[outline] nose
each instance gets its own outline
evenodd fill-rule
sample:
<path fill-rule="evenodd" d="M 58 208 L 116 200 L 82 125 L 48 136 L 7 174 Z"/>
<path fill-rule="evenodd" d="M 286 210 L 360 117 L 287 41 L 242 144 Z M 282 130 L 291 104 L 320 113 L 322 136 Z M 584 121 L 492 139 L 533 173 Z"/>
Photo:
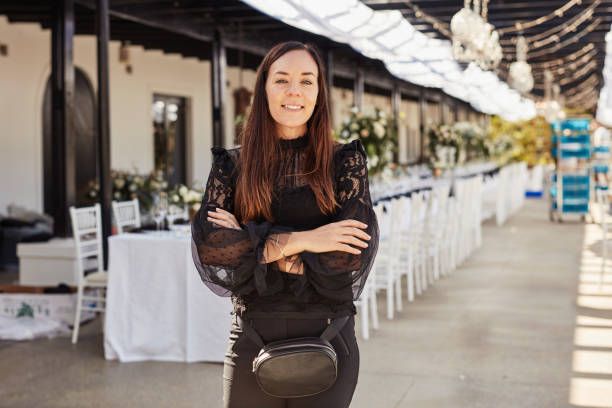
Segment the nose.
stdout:
<path fill-rule="evenodd" d="M 291 82 L 290 82 L 289 86 L 286 91 L 287 95 L 296 96 L 294 95 L 300 96 L 301 94 L 301 90 L 298 82 L 293 81 Z"/>

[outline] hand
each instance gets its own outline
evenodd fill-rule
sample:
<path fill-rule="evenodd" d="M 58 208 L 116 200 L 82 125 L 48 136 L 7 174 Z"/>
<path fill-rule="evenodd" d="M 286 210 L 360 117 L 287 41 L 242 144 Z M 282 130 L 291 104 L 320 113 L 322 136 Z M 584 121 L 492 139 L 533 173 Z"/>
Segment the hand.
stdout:
<path fill-rule="evenodd" d="M 361 248 L 367 248 L 371 237 L 363 230 L 367 228 L 367 224 L 354 220 L 349 219 L 324 225 L 313 230 L 301 232 L 300 243 L 303 250 L 308 252 L 319 253 L 335 251 L 341 251 L 357 255 L 361 253 Z"/>
<path fill-rule="evenodd" d="M 236 229 L 240 230 L 241 228 L 238 222 L 233 214 L 220 208 L 216 208 L 215 211 L 207 211 L 208 214 L 207 221 L 209 221 L 216 225 L 232 229 Z"/>
<path fill-rule="evenodd" d="M 297 275 L 304 275 L 304 266 L 300 259 L 298 255 L 294 255 L 289 257 L 278 259 L 275 263 L 279 270 L 286 273 Z"/>

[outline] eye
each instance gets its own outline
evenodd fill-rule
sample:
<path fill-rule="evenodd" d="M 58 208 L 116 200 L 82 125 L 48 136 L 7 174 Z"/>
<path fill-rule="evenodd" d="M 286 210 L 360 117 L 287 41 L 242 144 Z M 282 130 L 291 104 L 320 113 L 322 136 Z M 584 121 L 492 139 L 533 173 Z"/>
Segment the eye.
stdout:
<path fill-rule="evenodd" d="M 274 82 L 276 83 L 287 83 L 287 81 L 283 79 L 279 79 Z"/>
<path fill-rule="evenodd" d="M 312 81 L 308 80 L 305 80 L 301 82 L 304 84 L 307 85 L 312 85 Z"/>

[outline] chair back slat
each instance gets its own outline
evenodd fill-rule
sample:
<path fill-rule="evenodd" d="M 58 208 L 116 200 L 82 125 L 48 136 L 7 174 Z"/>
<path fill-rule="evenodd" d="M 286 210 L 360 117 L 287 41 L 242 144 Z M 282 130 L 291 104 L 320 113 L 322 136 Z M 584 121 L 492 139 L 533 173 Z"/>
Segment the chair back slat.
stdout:
<path fill-rule="evenodd" d="M 124 233 L 126 227 L 140 228 L 141 224 L 141 221 L 138 198 L 132 200 L 119 202 L 115 201 L 112 202 L 113 214 L 119 235 L 120 234 Z"/>
<path fill-rule="evenodd" d="M 95 261 L 95 268 L 100 271 L 103 269 L 103 255 L 102 242 L 101 219 L 101 211 L 100 204 L 93 205 L 95 206 L 78 208 L 72 207 L 70 209 L 71 220 L 77 255 L 79 271 L 79 280 L 84 279 L 86 271 L 91 269 L 91 260 Z M 84 265 L 87 261 L 87 267 Z"/>

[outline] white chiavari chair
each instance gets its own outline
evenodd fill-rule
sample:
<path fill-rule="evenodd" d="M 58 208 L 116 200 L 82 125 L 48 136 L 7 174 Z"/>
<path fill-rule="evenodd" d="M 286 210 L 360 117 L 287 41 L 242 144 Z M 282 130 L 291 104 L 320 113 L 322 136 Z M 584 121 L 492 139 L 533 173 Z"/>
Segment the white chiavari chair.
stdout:
<path fill-rule="evenodd" d="M 93 206 L 80 208 L 71 207 L 70 211 L 73 233 L 75 241 L 79 274 L 78 279 L 77 300 L 72 339 L 74 345 L 78 340 L 81 315 L 82 311 L 89 310 L 104 313 L 105 309 L 105 294 L 107 283 L 107 272 L 103 270 L 103 252 L 102 243 L 101 212 L 99 203 Z M 85 288 L 93 288 L 92 294 L 84 294 Z"/>

